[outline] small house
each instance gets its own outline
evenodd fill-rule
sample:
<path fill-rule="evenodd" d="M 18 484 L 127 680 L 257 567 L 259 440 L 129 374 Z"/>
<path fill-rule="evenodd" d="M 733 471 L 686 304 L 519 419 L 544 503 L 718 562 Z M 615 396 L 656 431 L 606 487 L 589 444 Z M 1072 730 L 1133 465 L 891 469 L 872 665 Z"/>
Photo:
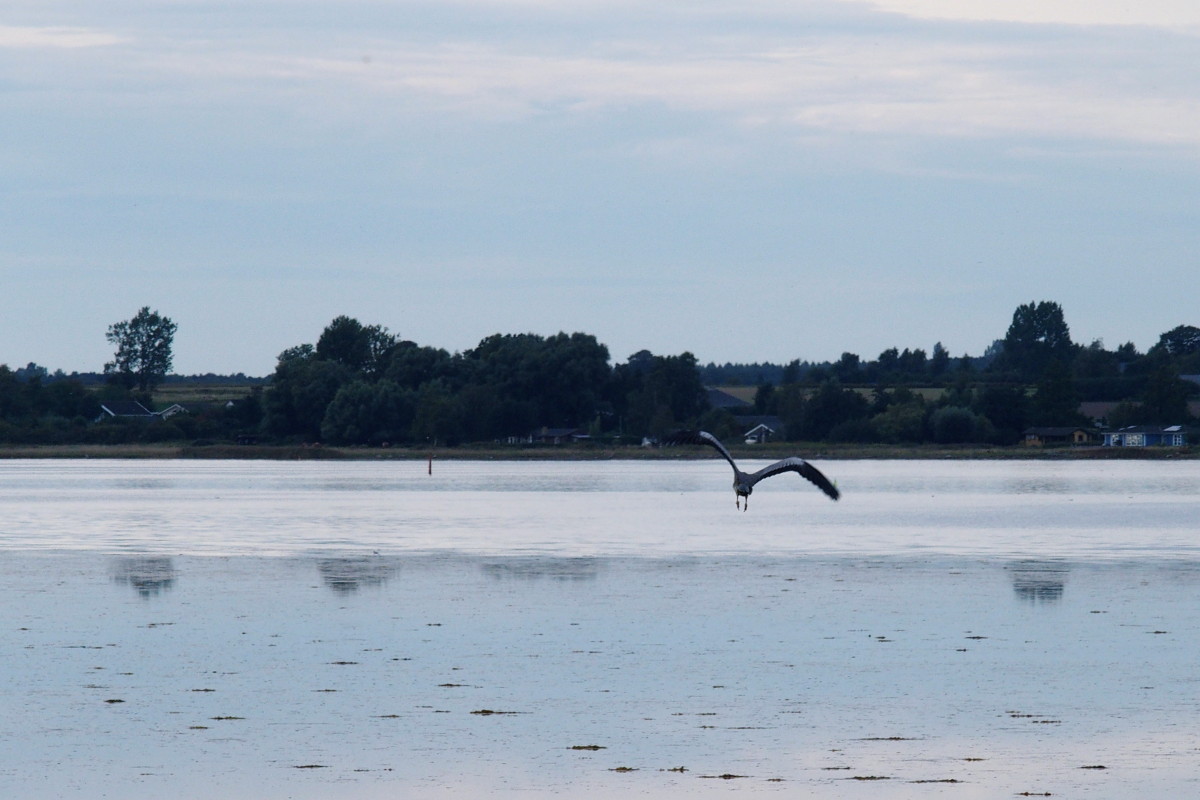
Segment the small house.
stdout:
<path fill-rule="evenodd" d="M 1188 445 L 1188 433 L 1181 425 L 1164 426 L 1142 425 L 1131 426 L 1114 431 L 1104 432 L 1103 445 L 1109 447 L 1139 447 L 1156 446 L 1183 447 Z"/>
<path fill-rule="evenodd" d="M 1066 445 L 1077 446 L 1092 443 L 1093 439 L 1092 433 L 1088 429 L 1080 427 L 1061 426 L 1057 427 L 1032 427 L 1024 430 L 1024 445 L 1031 446 Z"/>
<path fill-rule="evenodd" d="M 128 400 L 121 400 L 117 401 L 108 401 L 101 403 L 101 414 L 97 417 L 96 422 L 108 419 L 133 419 L 147 421 L 153 420 L 158 418 L 155 414 L 136 401 Z"/>
<path fill-rule="evenodd" d="M 783 422 L 778 416 L 764 415 L 738 415 L 733 418 L 743 431 L 742 437 L 746 444 L 759 444 L 777 440 L 783 438 L 784 426 Z"/>
<path fill-rule="evenodd" d="M 179 404 L 172 404 L 172 405 L 155 413 L 159 418 L 164 420 L 181 413 L 188 413 L 188 409 Z"/>
<path fill-rule="evenodd" d="M 773 440 L 778 434 L 777 430 L 763 423 L 759 423 L 745 433 L 743 438 L 746 444 L 762 444 Z"/>
<path fill-rule="evenodd" d="M 528 439 L 529 443 L 551 444 L 556 445 L 568 443 L 587 438 L 586 431 L 576 428 L 557 428 L 543 427 L 538 431 L 533 432 Z"/>

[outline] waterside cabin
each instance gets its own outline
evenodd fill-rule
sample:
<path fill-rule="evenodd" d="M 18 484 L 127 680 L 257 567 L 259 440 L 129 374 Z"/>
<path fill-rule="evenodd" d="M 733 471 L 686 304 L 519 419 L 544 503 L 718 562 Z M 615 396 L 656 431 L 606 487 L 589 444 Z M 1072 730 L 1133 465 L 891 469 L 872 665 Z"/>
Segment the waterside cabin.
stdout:
<path fill-rule="evenodd" d="M 1025 430 L 1023 443 L 1027 446 L 1080 446 L 1095 443 L 1095 436 L 1089 429 L 1081 427 L 1063 427 L 1032 427 Z"/>
<path fill-rule="evenodd" d="M 1103 434 L 1103 446 L 1110 447 L 1142 447 L 1155 446 L 1184 447 L 1188 445 L 1188 432 L 1180 425 L 1162 426 L 1140 425 L 1127 427 L 1112 431 L 1108 431 Z"/>

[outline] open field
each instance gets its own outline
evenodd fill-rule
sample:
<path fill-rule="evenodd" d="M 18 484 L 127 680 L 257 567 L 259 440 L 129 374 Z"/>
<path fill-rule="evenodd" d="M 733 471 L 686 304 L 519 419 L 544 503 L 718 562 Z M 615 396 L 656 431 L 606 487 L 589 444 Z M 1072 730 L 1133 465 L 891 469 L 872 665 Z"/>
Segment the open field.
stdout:
<path fill-rule="evenodd" d="M 207 404 L 222 404 L 244 398 L 249 395 L 254 387 L 248 384 L 169 383 L 157 387 L 153 394 L 154 403 L 157 408 L 164 408 L 176 403 L 185 406 L 198 403 Z"/>

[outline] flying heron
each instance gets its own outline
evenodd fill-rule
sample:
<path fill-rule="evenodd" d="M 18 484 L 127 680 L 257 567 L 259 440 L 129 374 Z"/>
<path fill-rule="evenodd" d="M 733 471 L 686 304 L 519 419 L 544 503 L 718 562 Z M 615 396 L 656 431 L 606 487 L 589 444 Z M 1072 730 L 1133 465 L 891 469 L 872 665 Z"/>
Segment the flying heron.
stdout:
<path fill-rule="evenodd" d="M 733 488 L 735 492 L 735 504 L 744 511 L 748 509 L 748 498 L 755 484 L 762 480 L 784 472 L 795 472 L 814 484 L 833 500 L 838 500 L 841 492 L 815 467 L 800 457 L 789 457 L 773 463 L 754 473 L 747 473 L 740 470 L 726 447 L 713 435 L 705 431 L 681 431 L 670 435 L 663 440 L 664 445 L 694 444 L 711 446 L 717 450 L 730 464 L 734 472 Z M 741 502 L 742 498 L 746 499 L 744 507 Z"/>

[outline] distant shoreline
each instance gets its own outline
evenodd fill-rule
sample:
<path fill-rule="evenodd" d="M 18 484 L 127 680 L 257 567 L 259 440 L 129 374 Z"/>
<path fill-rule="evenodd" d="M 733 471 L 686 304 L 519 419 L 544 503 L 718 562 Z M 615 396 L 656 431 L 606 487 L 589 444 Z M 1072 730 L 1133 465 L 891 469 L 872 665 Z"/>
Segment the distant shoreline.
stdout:
<path fill-rule="evenodd" d="M 275 460 L 494 460 L 532 461 L 541 460 L 684 460 L 720 458 L 709 450 L 697 448 L 609 447 L 585 445 L 537 446 L 467 445 L 451 448 L 388 447 L 340 447 L 317 445 L 195 445 L 166 443 L 105 445 L 0 445 L 0 459 L 122 459 Z M 797 455 L 813 460 L 1045 460 L 1151 460 L 1200 458 L 1200 447 L 1147 447 L 1143 448 L 994 446 L 988 445 L 869 445 L 795 442 L 730 447 L 738 458 L 769 459 Z"/>

